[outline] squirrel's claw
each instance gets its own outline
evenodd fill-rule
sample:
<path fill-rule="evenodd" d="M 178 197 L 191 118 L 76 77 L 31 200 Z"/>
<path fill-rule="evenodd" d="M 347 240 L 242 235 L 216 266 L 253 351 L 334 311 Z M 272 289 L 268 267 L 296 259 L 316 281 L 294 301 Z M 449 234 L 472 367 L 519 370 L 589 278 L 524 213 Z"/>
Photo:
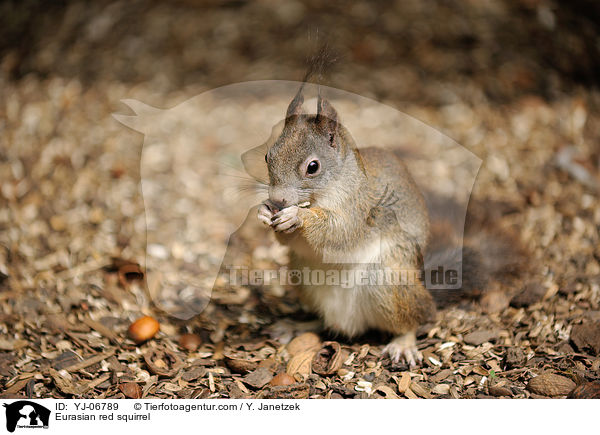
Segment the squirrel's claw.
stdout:
<path fill-rule="evenodd" d="M 421 353 L 416 346 L 416 337 L 414 331 L 395 338 L 383 349 L 383 355 L 388 355 L 394 365 L 402 361 L 406 362 L 411 368 L 415 367 L 418 364 L 422 363 L 423 357 Z"/>
<path fill-rule="evenodd" d="M 258 219 L 263 223 L 268 226 L 271 226 L 272 222 L 273 214 L 267 205 L 263 203 L 259 206 L 258 211 Z"/>
<path fill-rule="evenodd" d="M 271 224 L 275 231 L 280 232 L 290 233 L 300 226 L 301 221 L 298 215 L 299 206 L 290 206 L 280 211 L 273 216 Z"/>

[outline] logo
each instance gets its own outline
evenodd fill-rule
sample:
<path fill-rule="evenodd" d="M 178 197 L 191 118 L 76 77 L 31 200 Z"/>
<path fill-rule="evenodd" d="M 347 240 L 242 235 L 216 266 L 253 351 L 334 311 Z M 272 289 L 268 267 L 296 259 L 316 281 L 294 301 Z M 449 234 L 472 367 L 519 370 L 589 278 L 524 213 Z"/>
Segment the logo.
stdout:
<path fill-rule="evenodd" d="M 21 400 L 8 404 L 2 404 L 6 409 L 6 427 L 9 432 L 14 432 L 16 428 L 48 428 L 51 411 L 43 406 L 34 402 L 25 400 Z"/>
<path fill-rule="evenodd" d="M 323 128 L 344 129 L 345 140 L 353 152 L 357 167 L 364 169 L 362 150 L 374 144 L 403 160 L 423 198 L 430 220 L 444 224 L 423 253 L 420 226 L 403 222 L 401 239 L 382 238 L 377 230 L 405 218 L 401 213 L 406 196 L 397 185 L 383 186 L 369 198 L 367 224 L 371 227 L 369 240 L 359 252 L 348 252 L 333 243 L 323 244 L 321 263 L 333 265 L 314 269 L 337 273 L 341 268 L 335 265 L 361 263 L 380 274 L 387 273 L 381 254 L 394 250 L 397 243 L 411 245 L 420 261 L 408 274 L 423 281 L 428 289 L 459 289 L 462 285 L 462 244 L 466 212 L 473 186 L 482 161 L 470 151 L 432 127 L 387 105 L 342 90 L 309 83 L 267 80 L 232 84 L 204 92 L 171 108 L 159 109 L 135 100 L 122 100 L 135 114 L 114 114 L 115 119 L 144 135 L 140 166 L 140 174 L 146 225 L 146 281 L 148 294 L 159 308 L 180 319 L 189 319 L 200 313 L 208 306 L 213 290 L 228 285 L 224 272 L 244 270 L 246 254 L 245 248 L 264 245 L 268 233 L 259 222 L 258 209 L 270 195 L 271 183 L 266 155 L 279 142 L 287 140 L 286 121 L 290 105 L 295 116 L 324 116 L 328 119 Z M 292 187 L 297 209 L 311 206 L 314 196 L 311 189 Z M 324 205 L 342 203 L 347 195 L 341 189 L 339 196 L 323 199 Z M 293 284 L 310 285 L 296 274 L 289 274 Z M 298 221 L 294 211 L 284 221 L 292 227 Z M 265 269 L 253 267 L 249 273 L 265 276 Z M 274 260 L 278 253 L 267 251 L 264 258 Z M 303 112 L 300 107 L 306 97 L 306 107 L 317 108 Z M 333 105 L 336 109 L 335 120 L 331 117 Z M 414 275 L 422 269 L 422 279 Z M 327 109 L 321 95 L 327 96 Z"/>

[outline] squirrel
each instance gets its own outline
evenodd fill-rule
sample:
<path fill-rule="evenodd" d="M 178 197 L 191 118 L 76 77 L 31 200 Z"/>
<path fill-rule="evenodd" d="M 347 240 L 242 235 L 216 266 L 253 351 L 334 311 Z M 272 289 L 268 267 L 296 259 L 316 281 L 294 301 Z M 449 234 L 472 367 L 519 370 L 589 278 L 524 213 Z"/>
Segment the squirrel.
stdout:
<path fill-rule="evenodd" d="M 358 265 L 365 265 L 369 268 L 390 268 L 396 270 L 420 270 L 423 266 L 423 253 L 427 247 L 430 234 L 428 213 L 424 198 L 402 161 L 392 152 L 375 148 L 358 149 L 347 129 L 341 124 L 336 111 L 329 101 L 319 95 L 316 116 L 302 113 L 302 87 L 288 107 L 282 133 L 265 155 L 269 177 L 269 198 L 258 207 L 258 219 L 273 229 L 279 242 L 289 247 L 291 266 L 298 269 L 351 270 Z M 363 333 L 368 329 L 378 329 L 395 334 L 393 339 L 383 350 L 395 362 L 402 360 L 412 366 L 423 359 L 416 346 L 416 328 L 435 313 L 435 302 L 421 281 L 405 285 L 359 285 L 347 289 L 339 285 L 303 285 L 303 298 L 322 318 L 327 328 L 350 337 Z"/>
<path fill-rule="evenodd" d="M 422 271 L 424 255 L 430 245 L 440 245 L 440 237 L 432 237 L 431 231 L 437 231 L 435 225 L 430 225 L 428 210 L 423 196 L 400 157 L 390 150 L 374 148 L 358 148 L 349 132 L 341 123 L 337 112 L 328 100 L 318 95 L 316 116 L 303 113 L 303 84 L 287 109 L 283 130 L 265 155 L 269 178 L 269 198 L 258 207 L 258 219 L 274 230 L 277 240 L 290 248 L 290 268 L 297 270 L 315 270 L 351 272 L 364 267 L 370 271 L 390 269 L 395 270 Z M 321 317 L 326 328 L 351 338 L 371 329 L 392 333 L 393 338 L 383 350 L 383 356 L 388 356 L 393 363 L 403 362 L 412 367 L 422 362 L 422 355 L 417 348 L 416 329 L 433 317 L 436 311 L 434 296 L 443 296 L 443 291 L 432 294 L 419 279 L 406 283 L 373 283 L 367 280 L 349 287 L 338 283 L 301 283 L 302 297 L 308 306 Z M 479 253 L 464 248 L 463 272 L 470 274 L 465 281 L 479 287 L 485 285 L 478 275 L 484 268 Z M 479 247 L 509 259 L 515 251 L 510 242 L 497 244 L 500 248 L 494 248 L 495 240 L 478 237 Z"/>

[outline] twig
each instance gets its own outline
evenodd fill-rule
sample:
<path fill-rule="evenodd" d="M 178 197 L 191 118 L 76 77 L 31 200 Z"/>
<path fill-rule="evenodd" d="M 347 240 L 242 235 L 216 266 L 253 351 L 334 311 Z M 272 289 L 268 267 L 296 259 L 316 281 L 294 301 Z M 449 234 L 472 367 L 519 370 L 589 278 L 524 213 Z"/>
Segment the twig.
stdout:
<path fill-rule="evenodd" d="M 105 353 L 97 355 L 85 360 L 71 365 L 64 368 L 64 370 L 71 372 L 79 371 L 80 370 L 102 361 L 114 355 L 116 350 L 112 350 Z"/>
<path fill-rule="evenodd" d="M 80 392 L 80 394 L 83 394 L 93 389 L 110 378 L 111 374 L 106 374 L 92 381 L 83 388 Z"/>

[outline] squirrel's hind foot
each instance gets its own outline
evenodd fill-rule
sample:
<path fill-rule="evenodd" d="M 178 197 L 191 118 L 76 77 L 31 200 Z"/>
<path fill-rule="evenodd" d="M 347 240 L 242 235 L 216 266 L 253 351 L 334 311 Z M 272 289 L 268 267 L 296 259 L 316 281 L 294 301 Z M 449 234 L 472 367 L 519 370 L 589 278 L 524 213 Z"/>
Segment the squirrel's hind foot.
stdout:
<path fill-rule="evenodd" d="M 414 331 L 395 337 L 383 350 L 383 355 L 389 355 L 392 363 L 396 364 L 402 361 L 406 362 L 411 368 L 416 366 L 418 364 L 422 363 L 423 357 L 421 353 L 416 346 L 416 335 Z"/>

